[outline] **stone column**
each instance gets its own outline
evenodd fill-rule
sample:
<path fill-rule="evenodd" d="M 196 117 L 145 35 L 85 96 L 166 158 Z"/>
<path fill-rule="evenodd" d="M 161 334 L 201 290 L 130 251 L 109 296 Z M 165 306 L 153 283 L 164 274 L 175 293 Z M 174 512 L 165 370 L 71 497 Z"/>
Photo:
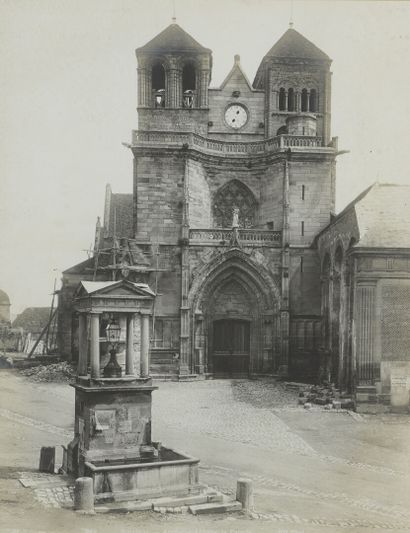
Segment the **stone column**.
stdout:
<path fill-rule="evenodd" d="M 138 82 L 138 106 L 145 106 L 147 105 L 146 96 L 147 98 L 146 91 L 146 69 L 144 68 L 138 68 L 137 72 Z"/>
<path fill-rule="evenodd" d="M 87 354 L 88 350 L 87 331 L 87 315 L 82 312 L 79 316 L 79 355 L 77 371 L 77 376 L 87 376 Z"/>
<path fill-rule="evenodd" d="M 90 328 L 91 332 L 90 352 L 91 374 L 91 378 L 100 378 L 100 354 L 99 337 L 100 315 L 96 313 L 90 313 L 91 320 L 91 324 Z"/>
<path fill-rule="evenodd" d="M 379 361 L 375 361 L 375 352 L 374 345 L 376 286 L 376 282 L 364 282 L 357 285 L 355 308 L 356 342 L 356 348 L 358 384 L 362 381 L 367 382 L 373 382 L 378 377 L 379 367 Z"/>
<path fill-rule="evenodd" d="M 188 208 L 189 194 L 189 174 L 187 165 L 185 160 L 184 191 L 184 203 L 183 220 L 181 236 L 181 296 L 180 319 L 180 352 L 179 375 L 185 375 L 189 374 L 191 369 L 190 352 L 190 308 L 188 300 L 189 286 L 189 212 Z"/>
<path fill-rule="evenodd" d="M 200 374 L 204 374 L 204 357 L 203 334 L 203 314 L 197 314 L 195 318 L 196 318 L 195 327 L 195 342 L 197 358 L 196 365 L 196 371 Z"/>
<path fill-rule="evenodd" d="M 295 111 L 300 112 L 301 110 L 301 95 L 300 91 L 296 91 L 295 94 Z"/>
<path fill-rule="evenodd" d="M 141 377 L 149 377 L 149 314 L 141 314 L 141 359 L 141 371 L 140 373 Z"/>
<path fill-rule="evenodd" d="M 134 322 L 134 315 L 132 314 L 127 315 L 126 338 L 126 375 L 134 375 L 134 326 L 133 328 Z"/>
<path fill-rule="evenodd" d="M 290 355 L 289 346 L 290 315 L 289 308 L 289 296 L 290 286 L 289 281 L 290 251 L 289 247 L 290 241 L 290 227 L 289 223 L 290 201 L 289 197 L 290 181 L 290 164 L 290 154 L 284 163 L 283 190 L 283 219 L 282 242 L 281 260 L 282 282 L 281 306 L 280 311 L 281 343 L 281 352 L 279 370 L 280 375 L 287 376 L 289 369 L 289 359 Z"/>
<path fill-rule="evenodd" d="M 209 104 L 208 103 L 208 96 L 209 74 L 209 70 L 201 70 L 200 74 L 199 95 L 198 99 L 199 101 L 197 106 L 203 108 L 207 108 Z"/>

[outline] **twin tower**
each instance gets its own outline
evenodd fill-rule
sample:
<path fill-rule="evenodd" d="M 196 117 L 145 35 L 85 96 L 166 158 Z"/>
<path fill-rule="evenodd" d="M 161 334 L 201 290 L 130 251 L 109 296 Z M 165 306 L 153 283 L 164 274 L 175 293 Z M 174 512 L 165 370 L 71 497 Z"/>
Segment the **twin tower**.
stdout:
<path fill-rule="evenodd" d="M 134 155 L 133 232 L 134 241 L 158 268 L 144 279 L 157 287 L 151 354 L 152 370 L 190 375 L 208 374 L 233 376 L 264 372 L 303 374 L 309 372 L 321 342 L 320 267 L 314 239 L 329 222 L 334 211 L 336 142 L 330 138 L 330 104 L 331 78 L 329 57 L 291 27 L 263 57 L 252 85 L 241 68 L 239 56 L 235 56 L 233 67 L 219 87 L 210 87 L 213 54 L 174 23 L 136 51 L 138 63 L 138 130 L 134 131 L 130 147 Z"/>
<path fill-rule="evenodd" d="M 127 277 L 130 281 L 147 283 L 157 295 L 150 326 L 151 372 L 183 376 L 241 376 L 269 372 L 304 376 L 312 371 L 322 339 L 320 267 L 315 238 L 329 223 L 334 212 L 336 140 L 330 137 L 331 59 L 294 29 L 288 29 L 262 59 L 252 85 L 241 68 L 239 56 L 235 56 L 233 67 L 219 87 L 211 87 L 212 54 L 176 24 L 172 24 L 144 46 L 136 50 L 138 65 L 138 130 L 133 131 L 130 147 L 134 158 L 133 195 L 107 194 L 104 227 L 97 227 L 96 253 L 83 268 L 80 264 L 65 274 L 92 278 L 97 281 Z M 72 323 L 67 313 L 67 332 Z"/>

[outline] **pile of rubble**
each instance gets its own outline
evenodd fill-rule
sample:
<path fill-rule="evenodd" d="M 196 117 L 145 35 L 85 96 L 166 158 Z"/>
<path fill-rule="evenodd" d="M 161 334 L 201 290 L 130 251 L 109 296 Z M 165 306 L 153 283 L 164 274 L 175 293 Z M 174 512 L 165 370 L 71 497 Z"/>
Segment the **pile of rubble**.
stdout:
<path fill-rule="evenodd" d="M 334 384 L 325 382 L 320 385 L 313 385 L 291 382 L 293 383 L 286 383 L 286 389 L 298 392 L 298 404 L 308 409 L 314 404 L 324 406 L 325 409 L 354 409 L 354 403 L 351 397 L 344 393 L 340 393 L 339 389 L 336 388 Z"/>
<path fill-rule="evenodd" d="M 70 382 L 75 376 L 75 370 L 73 366 L 66 362 L 61 362 L 53 364 L 34 366 L 20 371 L 21 375 L 27 376 L 34 381 L 43 382 Z"/>

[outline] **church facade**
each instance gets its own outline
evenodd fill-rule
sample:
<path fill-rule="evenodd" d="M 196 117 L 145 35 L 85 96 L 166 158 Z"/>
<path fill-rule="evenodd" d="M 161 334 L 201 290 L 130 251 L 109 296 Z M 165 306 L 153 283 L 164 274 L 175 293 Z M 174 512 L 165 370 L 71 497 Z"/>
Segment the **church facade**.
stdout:
<path fill-rule="evenodd" d="M 339 343 L 328 338 L 324 321 L 323 235 L 335 217 L 335 162 L 338 152 L 337 139 L 331 137 L 331 58 L 291 27 L 264 56 L 251 85 L 236 55 L 231 70 L 219 88 L 211 88 L 212 53 L 174 23 L 136 51 L 138 66 L 138 130 L 133 131 L 129 148 L 134 160 L 133 195 L 113 194 L 108 186 L 103 224 L 97 223 L 94 257 L 64 272 L 59 314 L 61 351 L 67 355 L 75 353 L 76 318 L 72 311 L 72 295 L 79 280 L 127 279 L 147 283 L 156 294 L 151 325 L 151 369 L 160 374 L 234 376 L 274 373 L 303 379 L 316 376 L 326 350 L 337 353 L 330 356 L 330 378 L 347 384 L 350 378 L 340 370 Z"/>

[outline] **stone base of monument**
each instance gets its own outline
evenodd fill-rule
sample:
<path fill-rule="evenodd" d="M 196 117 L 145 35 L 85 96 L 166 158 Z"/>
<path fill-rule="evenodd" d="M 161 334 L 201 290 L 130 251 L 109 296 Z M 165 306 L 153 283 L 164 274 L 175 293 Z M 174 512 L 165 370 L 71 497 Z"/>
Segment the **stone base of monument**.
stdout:
<path fill-rule="evenodd" d="M 164 514 L 168 513 L 175 514 L 183 514 L 190 513 L 196 515 L 201 514 L 222 513 L 226 513 L 242 511 L 242 505 L 240 502 L 231 500 L 229 497 L 214 489 L 202 487 L 199 493 L 186 496 L 169 496 L 144 500 L 102 502 L 95 504 L 95 512 L 100 514 L 115 513 L 124 513 L 140 511 L 152 511 Z"/>
<path fill-rule="evenodd" d="M 122 501 L 167 496 L 185 496 L 199 494 L 202 488 L 198 480 L 198 469 L 199 459 L 185 455 L 169 448 L 161 447 L 157 456 L 148 455 L 145 459 L 141 456 L 137 458 L 117 459 L 107 459 L 99 461 L 86 461 L 84 465 L 84 475 L 93 479 L 94 485 L 94 492 L 96 501 Z"/>

